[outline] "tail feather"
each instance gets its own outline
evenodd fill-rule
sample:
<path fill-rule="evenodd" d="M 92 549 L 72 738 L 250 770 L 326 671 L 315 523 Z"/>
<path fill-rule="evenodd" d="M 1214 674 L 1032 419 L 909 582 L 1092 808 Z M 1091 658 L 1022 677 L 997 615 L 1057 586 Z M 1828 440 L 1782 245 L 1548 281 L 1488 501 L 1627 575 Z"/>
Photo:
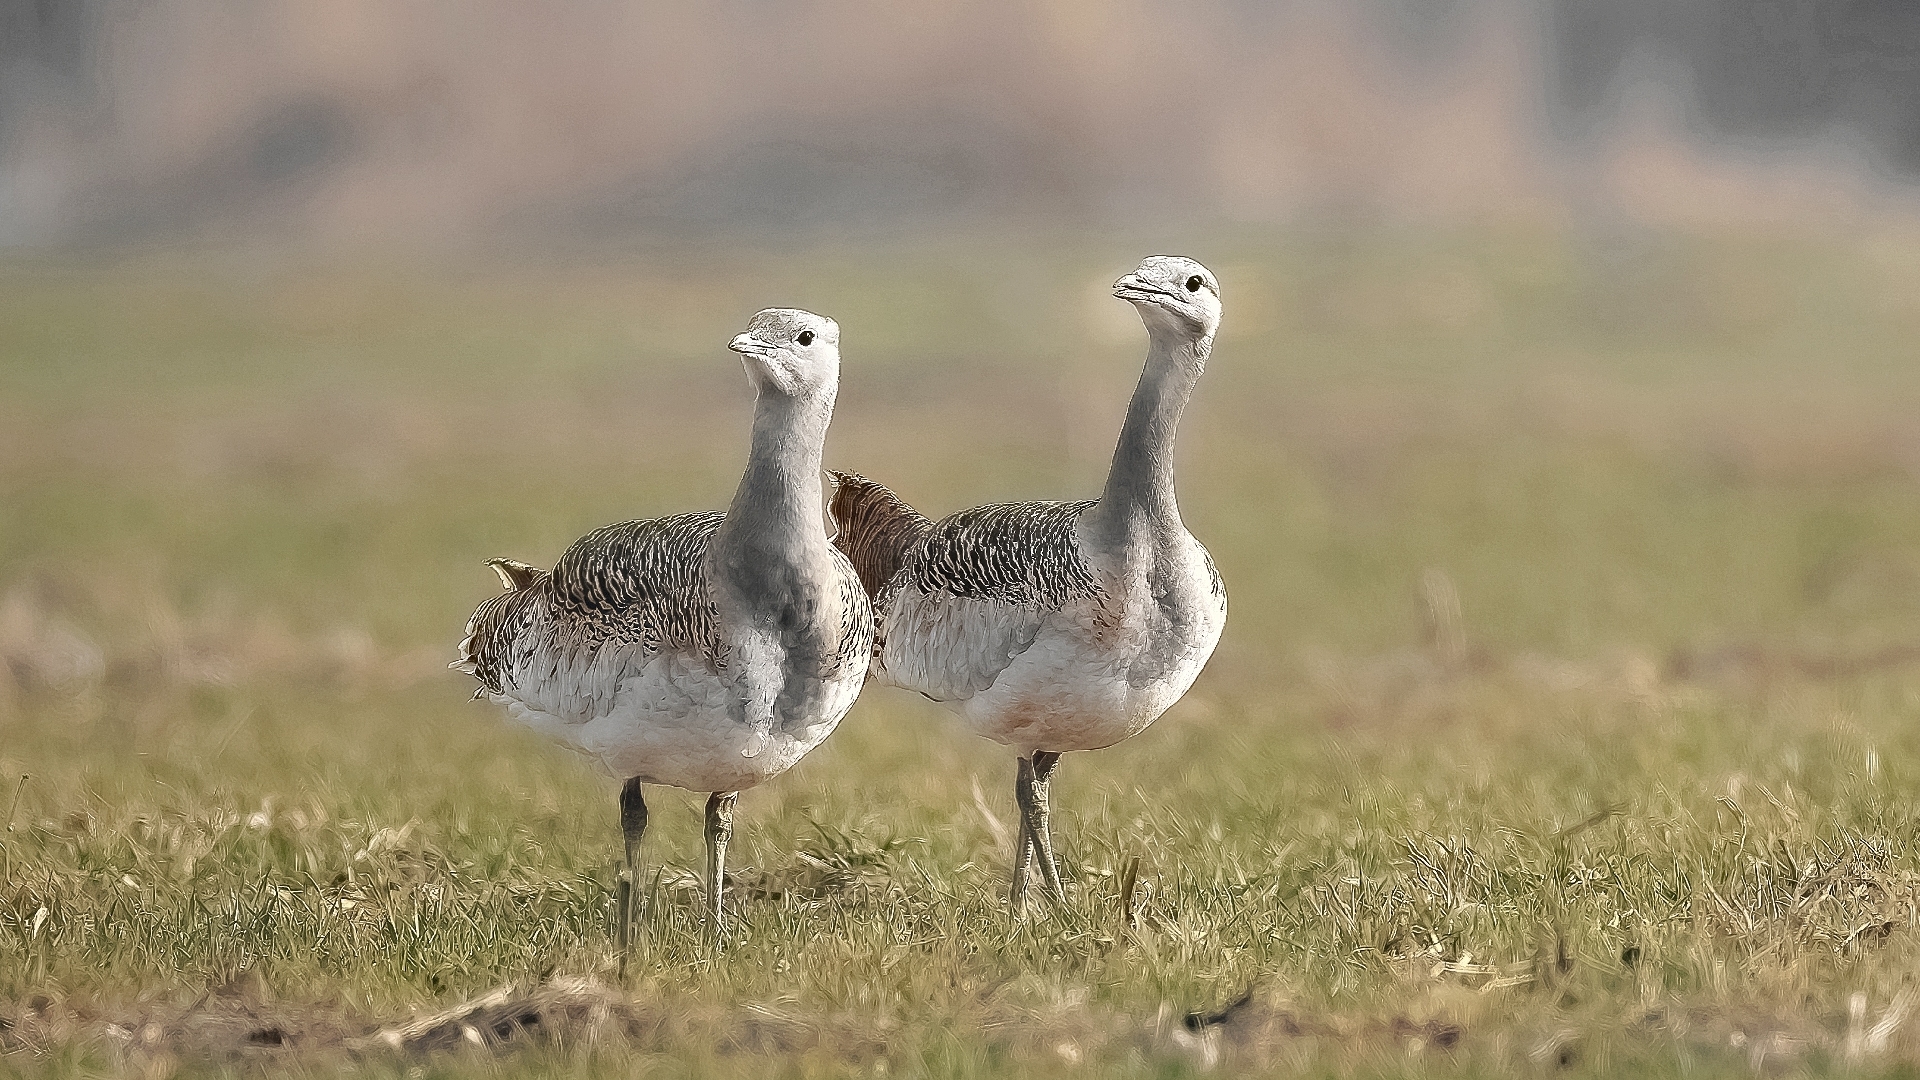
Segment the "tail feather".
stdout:
<path fill-rule="evenodd" d="M 486 565 L 494 569 L 501 582 L 503 589 L 511 591 L 527 588 L 545 572 L 529 564 L 508 558 L 495 558 L 487 560 Z"/>
<path fill-rule="evenodd" d="M 511 651 L 514 635 L 524 626 L 530 595 L 527 591 L 548 573 L 529 564 L 506 558 L 494 558 L 485 563 L 497 574 L 505 591 L 484 600 L 468 621 L 465 634 L 457 646 L 457 658 L 447 667 L 476 677 L 483 684 L 476 697 L 487 692 L 501 693 L 507 676 L 504 670 L 505 655 Z"/>
<path fill-rule="evenodd" d="M 899 569 L 907 550 L 933 526 L 931 521 L 896 496 L 891 490 L 856 473 L 828 472 L 835 488 L 829 509 L 838 529 L 832 542 L 848 557 L 870 597 L 875 597 Z"/>

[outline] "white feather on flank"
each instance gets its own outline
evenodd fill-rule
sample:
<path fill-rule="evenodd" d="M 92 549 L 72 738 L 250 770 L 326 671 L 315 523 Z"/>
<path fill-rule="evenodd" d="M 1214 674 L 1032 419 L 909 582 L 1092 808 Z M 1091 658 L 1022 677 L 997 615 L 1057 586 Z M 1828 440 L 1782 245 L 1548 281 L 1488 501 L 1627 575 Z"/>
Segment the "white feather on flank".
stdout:
<path fill-rule="evenodd" d="M 583 619 L 556 607 L 542 589 L 517 599 L 506 593 L 494 600 L 519 599 L 525 606 L 495 627 L 497 664 L 483 673 L 494 689 L 483 696 L 506 707 L 511 718 L 591 757 L 610 774 L 699 791 L 733 791 L 751 787 L 785 771 L 828 736 L 853 703 L 865 678 L 869 648 L 867 604 L 844 557 L 834 550 L 829 554 L 843 584 L 820 610 L 831 613 L 850 603 L 844 619 L 853 628 L 844 662 L 821 675 L 819 696 L 805 715 L 775 718 L 779 683 L 754 676 L 779 658 L 752 647 L 755 634 L 738 635 L 727 656 L 715 656 L 697 643 L 649 645 L 663 636 L 657 629 Z M 475 639 L 486 634 L 489 608 L 483 605 L 462 644 L 458 669 L 480 674 Z M 595 533 L 645 539 L 646 522 Z M 676 607 L 706 611 L 705 596 L 691 596 Z M 699 572 L 675 575 L 706 592 Z M 571 550 L 561 565 L 579 563 L 583 557 Z M 600 595 L 616 592 L 611 582 L 595 588 Z"/>
<path fill-rule="evenodd" d="M 1104 584 L 1102 596 L 1077 599 L 1049 612 L 1007 603 L 902 588 L 889 597 L 881 614 L 884 638 L 875 673 L 885 682 L 916 691 L 955 709 L 974 732 L 1023 752 L 1092 750 L 1112 745 L 1141 732 L 1185 694 L 1213 652 L 1226 618 L 1225 592 L 1215 594 L 1204 550 L 1195 541 L 1189 554 L 1198 563 L 1180 575 L 1193 617 L 1176 626 L 1144 589 L 1122 587 L 1123 575 L 1106 571 L 1098 558 L 1091 560 L 1095 578 Z"/>
<path fill-rule="evenodd" d="M 866 672 L 854 665 L 829 681 L 830 691 L 812 724 L 766 731 L 742 721 L 737 680 L 712 671 L 703 660 L 673 651 L 643 657 L 603 658 L 559 677 L 571 690 L 533 702 L 510 693 L 489 695 L 490 699 L 507 706 L 511 718 L 590 757 L 612 775 L 699 791 L 735 791 L 753 787 L 786 771 L 829 736 L 856 699 Z M 539 706 L 547 701 L 573 711 L 557 712 Z"/>
<path fill-rule="evenodd" d="M 880 676 L 889 683 L 919 692 L 934 700 L 944 702 L 964 700 L 992 686 L 1006 668 L 1032 645 L 1048 613 L 995 601 L 902 589 L 893 595 L 891 604 L 881 617 L 887 630 L 878 660 Z"/>

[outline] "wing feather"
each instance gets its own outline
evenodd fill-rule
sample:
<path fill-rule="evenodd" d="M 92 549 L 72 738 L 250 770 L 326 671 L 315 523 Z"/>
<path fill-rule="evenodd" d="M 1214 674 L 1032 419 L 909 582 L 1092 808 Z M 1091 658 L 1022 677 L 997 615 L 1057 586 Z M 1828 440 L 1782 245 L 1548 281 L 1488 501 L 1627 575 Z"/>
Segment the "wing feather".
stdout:
<path fill-rule="evenodd" d="M 847 556 L 869 596 L 877 596 L 899 569 L 909 549 L 933 527 L 933 523 L 885 487 L 858 474 L 829 472 L 835 490 L 828 509 L 837 526 L 833 544 Z"/>
<path fill-rule="evenodd" d="M 555 714 L 585 719 L 606 711 L 623 676 L 651 656 L 667 649 L 695 654 L 715 669 L 725 666 L 725 650 L 704 568 L 704 554 L 725 513 L 713 512 L 625 522 L 599 529 L 575 542 L 548 573 L 515 574 L 516 587 L 483 601 L 469 621 L 455 667 L 476 676 L 485 690 Z"/>
<path fill-rule="evenodd" d="M 990 687 L 1007 666 L 1030 647 L 1049 616 L 1072 602 L 1102 597 L 1097 581 L 1078 548 L 1074 525 L 1092 502 L 997 503 L 960 512 L 932 524 L 907 551 L 877 604 L 882 620 L 879 642 L 882 678 L 940 701 L 962 700 Z"/>

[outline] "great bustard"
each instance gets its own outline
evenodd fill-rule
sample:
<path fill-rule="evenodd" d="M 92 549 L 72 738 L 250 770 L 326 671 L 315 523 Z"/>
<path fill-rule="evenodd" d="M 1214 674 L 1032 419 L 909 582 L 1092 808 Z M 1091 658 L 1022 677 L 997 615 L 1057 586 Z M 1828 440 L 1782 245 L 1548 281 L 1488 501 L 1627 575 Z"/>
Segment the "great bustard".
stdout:
<path fill-rule="evenodd" d="M 916 691 L 957 711 L 976 732 L 1020 752 L 1015 798 L 1022 819 L 1010 903 L 1019 911 L 1035 858 L 1053 899 L 1064 901 L 1049 832 L 1048 783 L 1062 752 L 1106 747 L 1140 732 L 1184 694 L 1208 660 L 1226 623 L 1226 591 L 1205 548 L 1184 528 L 1176 506 L 1173 455 L 1176 426 L 1210 354 L 1221 311 L 1217 280 L 1204 266 L 1187 258 L 1154 256 L 1114 284 L 1113 294 L 1136 305 L 1151 342 L 1101 497 L 1094 502 L 996 503 L 929 521 L 880 485 L 854 474 L 836 474 L 832 512 L 839 526 L 835 542 L 847 552 L 873 596 L 878 623 L 875 675 L 883 681 Z"/>
<path fill-rule="evenodd" d="M 507 559 L 492 562 L 508 591 L 485 600 L 472 616 L 455 665 L 480 680 L 478 695 L 506 705 L 512 717 L 591 756 L 625 783 L 619 798 L 627 869 L 619 904 L 623 960 L 640 883 L 640 844 L 648 818 L 641 785 L 654 782 L 712 794 L 705 806 L 709 911 L 715 938 L 721 934 L 724 863 L 737 793 L 787 770 L 830 734 L 859 694 L 872 652 L 873 622 L 868 598 L 847 558 L 829 543 L 822 516 L 821 454 L 837 391 L 839 326 L 832 320 L 798 309 L 760 311 L 729 347 L 741 355 L 757 395 L 747 467 L 729 510 L 625 522 L 598 530 L 575 542 L 548 573 Z"/>

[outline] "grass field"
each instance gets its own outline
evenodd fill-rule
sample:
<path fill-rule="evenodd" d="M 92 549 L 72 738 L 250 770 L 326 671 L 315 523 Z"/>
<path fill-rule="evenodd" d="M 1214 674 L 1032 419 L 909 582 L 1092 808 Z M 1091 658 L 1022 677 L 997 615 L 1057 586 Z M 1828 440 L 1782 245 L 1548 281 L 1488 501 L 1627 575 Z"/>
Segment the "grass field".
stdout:
<path fill-rule="evenodd" d="M 647 859 L 663 872 L 632 977 L 617 981 L 608 915 L 619 847 L 613 780 L 501 722 L 445 664 L 498 554 L 548 564 L 574 536 L 609 520 L 725 505 L 742 463 L 750 393 L 725 343 L 756 307 L 797 303 L 836 316 L 845 328 L 843 390 L 827 453 L 937 513 L 996 498 L 1093 495 L 1145 345 L 1137 320 L 1104 286 L 1156 245 L 1045 238 L 720 257 L 662 249 L 624 259 L 329 264 L 198 253 L 0 263 L 0 1075 L 173 1075 L 276 1070 L 373 1075 L 944 1076 L 1906 1074 L 1920 1050 L 1920 237 L 1482 231 L 1253 234 L 1187 246 L 1223 278 L 1227 324 L 1181 437 L 1182 505 L 1231 589 L 1225 641 L 1188 699 L 1130 744 L 1064 759 L 1053 793 L 1075 917 L 1008 921 L 1012 759 L 913 696 L 873 686 L 831 740 L 790 775 L 741 797 L 728 949 L 705 949 L 698 920 L 699 797 L 657 788 Z M 1118 900 L 1126 866 L 1139 859 L 1133 926 Z"/>

